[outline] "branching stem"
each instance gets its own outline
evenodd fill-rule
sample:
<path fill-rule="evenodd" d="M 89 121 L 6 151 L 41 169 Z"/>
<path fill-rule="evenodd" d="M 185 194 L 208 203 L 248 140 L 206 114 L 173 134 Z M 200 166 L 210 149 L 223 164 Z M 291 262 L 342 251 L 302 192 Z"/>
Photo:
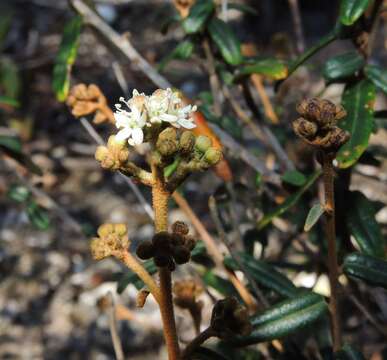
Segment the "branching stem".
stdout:
<path fill-rule="evenodd" d="M 185 349 L 182 355 L 182 359 L 188 359 L 191 354 L 202 344 L 207 340 L 212 337 L 216 335 L 212 328 L 208 327 L 190 342 Z"/>

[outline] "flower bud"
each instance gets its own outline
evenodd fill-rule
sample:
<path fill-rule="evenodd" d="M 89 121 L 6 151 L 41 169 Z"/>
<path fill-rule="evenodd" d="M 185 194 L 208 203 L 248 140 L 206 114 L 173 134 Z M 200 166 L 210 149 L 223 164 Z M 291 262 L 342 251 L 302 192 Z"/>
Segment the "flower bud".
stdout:
<path fill-rule="evenodd" d="M 195 247 L 196 245 L 196 241 L 194 237 L 190 236 L 186 236 L 184 240 L 184 246 L 190 251 L 192 251 Z"/>
<path fill-rule="evenodd" d="M 156 144 L 156 147 L 158 151 L 162 156 L 167 157 L 174 155 L 178 150 L 178 144 L 176 140 L 171 140 L 165 139 L 163 140 L 159 138 Z"/>
<path fill-rule="evenodd" d="M 154 262 L 157 267 L 165 267 L 169 265 L 170 265 L 170 256 L 164 255 L 158 255 L 154 257 Z"/>
<path fill-rule="evenodd" d="M 187 225 L 182 221 L 176 221 L 172 226 L 172 232 L 177 234 L 186 235 L 189 233 L 189 229 Z"/>
<path fill-rule="evenodd" d="M 316 124 L 303 118 L 299 118 L 293 122 L 293 128 L 295 132 L 298 136 L 303 137 L 307 139 L 312 139 L 316 134 L 318 130 L 318 128 Z"/>
<path fill-rule="evenodd" d="M 176 263 L 180 265 L 188 262 L 190 258 L 190 251 L 184 246 L 175 246 L 173 250 L 173 256 Z"/>
<path fill-rule="evenodd" d="M 204 160 L 210 165 L 214 165 L 218 163 L 221 160 L 222 156 L 222 152 L 219 150 L 214 148 L 210 148 L 205 152 L 204 156 Z"/>
<path fill-rule="evenodd" d="M 158 135 L 158 140 L 163 140 L 176 141 L 177 135 L 175 128 L 171 127 L 167 127 L 167 128 L 160 132 L 159 137 Z"/>
<path fill-rule="evenodd" d="M 143 260 L 147 260 L 153 257 L 154 255 L 154 248 L 153 244 L 149 241 L 145 241 L 138 245 L 138 246 L 136 250 L 136 253 L 139 258 Z"/>
<path fill-rule="evenodd" d="M 208 137 L 203 135 L 199 135 L 196 139 L 195 145 L 196 149 L 202 153 L 205 153 L 212 145 L 212 140 Z"/>
<path fill-rule="evenodd" d="M 152 239 L 152 243 L 154 246 L 156 250 L 163 249 L 169 249 L 171 241 L 171 239 L 170 234 L 166 231 L 162 231 L 155 234 Z"/>
<path fill-rule="evenodd" d="M 181 153 L 183 154 L 187 154 L 191 153 L 195 145 L 195 141 L 196 139 L 194 134 L 190 131 L 186 130 L 181 135 L 179 143 L 179 148 Z"/>

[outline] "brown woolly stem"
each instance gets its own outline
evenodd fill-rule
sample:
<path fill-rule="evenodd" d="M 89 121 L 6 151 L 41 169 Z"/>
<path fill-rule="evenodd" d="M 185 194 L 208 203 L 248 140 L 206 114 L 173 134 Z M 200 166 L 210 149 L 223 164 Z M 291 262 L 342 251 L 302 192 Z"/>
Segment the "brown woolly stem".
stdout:
<path fill-rule="evenodd" d="M 325 197 L 326 232 L 328 243 L 328 267 L 331 292 L 330 301 L 331 326 L 332 330 L 333 346 L 334 351 L 340 350 L 342 344 L 339 314 L 338 283 L 338 266 L 336 250 L 335 214 L 334 193 L 334 171 L 332 162 L 332 158 L 329 154 L 323 153 L 323 177 Z"/>
<path fill-rule="evenodd" d="M 174 310 L 172 296 L 171 273 L 167 267 L 159 268 L 160 290 L 160 300 L 159 305 L 163 324 L 165 341 L 167 346 L 169 360 L 173 360 L 180 359 L 180 351 L 178 341 L 174 314 Z M 170 194 L 164 187 L 163 175 L 162 170 L 158 169 L 156 165 L 152 165 L 152 172 L 154 179 L 154 183 L 152 189 L 152 198 L 155 217 L 155 232 L 167 231 L 168 227 L 168 202 Z"/>
<path fill-rule="evenodd" d="M 214 331 L 210 326 L 205 330 L 198 335 L 188 344 L 184 351 L 182 355 L 182 359 L 189 359 L 189 356 L 202 344 L 207 340 L 217 334 Z"/>
<path fill-rule="evenodd" d="M 147 286 L 154 297 L 159 304 L 161 300 L 161 295 L 160 290 L 156 283 L 152 277 L 147 271 L 136 259 L 129 251 L 125 250 L 114 255 L 121 261 L 141 279 Z"/>

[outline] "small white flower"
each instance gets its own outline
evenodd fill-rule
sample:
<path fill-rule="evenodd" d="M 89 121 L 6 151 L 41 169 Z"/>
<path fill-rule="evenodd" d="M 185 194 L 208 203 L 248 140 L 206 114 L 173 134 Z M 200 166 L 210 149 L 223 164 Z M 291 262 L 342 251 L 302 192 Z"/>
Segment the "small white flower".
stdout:
<path fill-rule="evenodd" d="M 116 127 L 120 129 L 116 135 L 116 139 L 119 141 L 127 140 L 131 146 L 142 144 L 144 138 L 143 127 L 145 126 L 147 119 L 147 115 L 145 109 L 146 95 L 137 93 L 137 89 L 133 91 L 133 97 L 129 101 L 125 101 L 123 97 L 119 100 L 124 103 L 129 110 L 122 109 L 122 104 L 116 104 L 116 111 L 114 115 L 116 122 Z"/>

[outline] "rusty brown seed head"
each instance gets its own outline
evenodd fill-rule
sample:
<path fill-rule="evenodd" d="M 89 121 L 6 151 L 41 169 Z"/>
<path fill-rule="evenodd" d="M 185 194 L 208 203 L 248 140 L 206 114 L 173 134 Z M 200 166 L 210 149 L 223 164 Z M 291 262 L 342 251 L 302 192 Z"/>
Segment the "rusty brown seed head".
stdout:
<path fill-rule="evenodd" d="M 98 229 L 98 237 L 92 238 L 90 245 L 93 258 L 97 260 L 100 260 L 109 256 L 114 255 L 127 249 L 129 245 L 129 241 L 127 235 L 127 228 L 125 224 L 102 224 Z"/>
<path fill-rule="evenodd" d="M 347 115 L 342 106 L 336 105 L 328 100 L 322 100 L 315 98 L 312 99 L 304 100 L 295 107 L 301 116 L 293 122 L 293 128 L 296 134 L 308 143 L 322 150 L 329 152 L 337 152 L 340 147 L 349 139 L 349 133 L 336 126 L 337 122 Z"/>

